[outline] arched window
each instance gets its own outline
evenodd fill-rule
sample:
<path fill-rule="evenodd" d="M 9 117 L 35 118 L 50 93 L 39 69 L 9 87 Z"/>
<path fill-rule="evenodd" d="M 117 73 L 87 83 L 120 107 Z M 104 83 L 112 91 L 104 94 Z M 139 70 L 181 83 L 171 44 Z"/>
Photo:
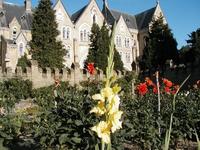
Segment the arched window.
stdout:
<path fill-rule="evenodd" d="M 80 41 L 82 42 L 86 42 L 90 41 L 90 31 L 85 28 L 81 30 L 80 31 Z"/>
<path fill-rule="evenodd" d="M 13 40 L 16 40 L 17 34 L 17 29 L 18 28 L 14 27 L 12 33 Z"/>
<path fill-rule="evenodd" d="M 24 55 L 24 47 L 23 43 L 20 43 L 19 46 L 19 55 L 22 56 Z"/>

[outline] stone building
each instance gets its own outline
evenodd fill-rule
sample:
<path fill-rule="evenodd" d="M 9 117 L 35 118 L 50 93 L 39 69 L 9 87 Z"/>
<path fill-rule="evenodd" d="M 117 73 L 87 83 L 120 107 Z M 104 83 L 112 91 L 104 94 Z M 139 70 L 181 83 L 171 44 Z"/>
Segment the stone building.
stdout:
<path fill-rule="evenodd" d="M 126 70 L 132 70 L 132 63 L 136 64 L 138 57 L 142 55 L 145 44 L 145 39 L 148 35 L 148 33 L 152 20 L 157 16 L 163 15 L 162 11 L 158 2 L 157 2 L 156 6 L 150 9 L 136 15 L 128 14 L 111 9 L 108 4 L 107 0 L 103 0 L 103 7 L 102 11 L 97 4 L 95 0 L 89 0 L 88 4 L 73 14 L 71 16 L 67 11 L 61 0 L 57 0 L 53 7 L 56 12 L 56 20 L 60 34 L 57 38 L 57 40 L 61 40 L 66 50 L 65 63 L 64 61 L 65 66 L 70 68 L 72 63 L 78 63 L 82 69 L 83 67 L 83 61 L 87 58 L 90 41 L 89 37 L 93 23 L 96 23 L 100 26 L 102 26 L 105 20 L 109 28 L 116 22 L 116 31 L 115 40 L 116 48 L 120 54 Z M 0 0 L 0 27 L 1 43 L 0 52 L 1 56 L 0 65 L 4 68 L 9 67 L 15 70 L 18 59 L 26 53 L 31 59 L 29 44 L 30 39 L 31 41 L 31 24 L 33 19 L 32 14 L 31 0 L 25 0 L 24 6 L 20 6 L 15 4 L 11 4 Z"/>

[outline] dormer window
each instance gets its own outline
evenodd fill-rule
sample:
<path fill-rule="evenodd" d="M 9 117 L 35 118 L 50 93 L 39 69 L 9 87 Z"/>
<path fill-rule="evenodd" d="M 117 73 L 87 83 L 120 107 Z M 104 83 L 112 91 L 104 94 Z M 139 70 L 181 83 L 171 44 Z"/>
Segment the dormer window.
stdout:
<path fill-rule="evenodd" d="M 18 28 L 14 27 L 12 32 L 12 36 L 13 40 L 16 40 L 17 36 L 17 29 Z"/>

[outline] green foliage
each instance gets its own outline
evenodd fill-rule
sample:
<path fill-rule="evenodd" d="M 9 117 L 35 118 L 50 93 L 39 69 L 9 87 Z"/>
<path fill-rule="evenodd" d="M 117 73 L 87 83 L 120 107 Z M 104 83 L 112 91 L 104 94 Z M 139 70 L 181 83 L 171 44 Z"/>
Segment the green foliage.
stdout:
<path fill-rule="evenodd" d="M 95 149 L 96 143 L 100 142 L 95 133 L 91 132 L 90 127 L 94 126 L 100 119 L 89 113 L 93 105 L 91 96 L 99 91 L 102 88 L 103 82 L 92 81 L 94 82 L 82 82 L 79 87 L 72 87 L 67 83 L 61 83 L 61 86 L 57 87 L 53 86 L 33 90 L 31 95 L 34 101 L 39 107 L 36 111 L 35 115 L 30 115 L 30 111 L 27 110 L 20 114 L 9 114 L 1 116 L 0 121 L 0 139 L 3 139 L 4 146 L 10 147 L 16 145 L 25 145 L 26 149 L 54 149 Z M 121 150 L 125 149 L 123 144 L 136 145 L 143 149 L 160 149 L 164 143 L 164 139 L 166 131 L 169 127 L 170 114 L 173 111 L 172 104 L 173 95 L 163 93 L 161 96 L 161 109 L 160 120 L 158 120 L 157 103 L 157 96 L 150 89 L 148 94 L 144 96 L 133 96 L 131 83 L 135 77 L 133 77 L 133 73 L 130 73 L 116 82 L 123 88 L 120 94 L 121 101 L 120 108 L 123 112 L 123 128 L 114 134 L 112 136 L 112 148 Z M 200 105 L 200 89 L 192 89 L 189 91 L 183 91 L 178 94 L 176 100 L 176 110 L 174 111 L 173 126 L 171 136 L 170 148 L 174 149 L 176 140 L 179 139 L 185 139 L 195 141 L 197 141 L 193 131 L 196 129 L 198 135 L 200 135 L 200 115 L 199 111 Z M 158 130 L 158 121 L 161 126 L 161 137 L 159 137 Z"/>
<path fill-rule="evenodd" d="M 19 79 L 11 79 L 7 80 L 2 83 L 0 83 L 0 106 L 2 106 L 6 108 L 8 112 L 13 106 L 14 108 L 15 103 L 19 102 L 21 99 L 25 99 L 30 97 L 32 92 L 32 83 L 28 80 L 24 80 L 26 81 Z"/>
<path fill-rule="evenodd" d="M 198 29 L 197 30 L 192 32 L 189 36 L 189 40 L 187 40 L 188 45 L 190 49 L 189 50 L 188 55 L 194 56 L 193 57 L 193 61 L 198 60 L 200 62 L 199 58 L 200 56 L 200 28 Z"/>
<path fill-rule="evenodd" d="M 144 49 L 142 64 L 144 69 L 145 67 L 150 69 L 153 68 L 164 67 L 167 59 L 172 59 L 176 62 L 178 61 L 178 57 L 177 44 L 176 40 L 174 38 L 172 33 L 167 24 L 164 24 L 163 18 L 161 15 L 160 17 L 153 20 L 150 32 L 149 31 L 149 36 L 146 40 L 146 46 Z"/>
<path fill-rule="evenodd" d="M 64 59 L 63 58 L 66 53 L 60 41 L 55 40 L 59 34 L 59 32 L 57 29 L 57 24 L 55 20 L 55 12 L 52 7 L 52 4 L 50 0 L 40 0 L 38 6 L 35 10 L 33 15 L 32 32 L 32 39 L 30 43 L 30 44 L 32 51 L 32 57 L 33 59 L 38 61 L 38 62 L 41 67 L 62 68 Z"/>
<path fill-rule="evenodd" d="M 90 130 L 90 129 L 96 121 L 95 117 L 89 113 L 92 106 L 90 98 L 88 94 L 87 88 L 80 91 L 80 90 L 75 87 L 71 87 L 67 86 L 63 89 L 61 85 L 61 87 L 55 89 L 57 90 L 58 96 L 50 99 L 51 96 L 45 98 L 37 97 L 38 101 L 42 100 L 44 102 L 41 106 L 41 114 L 38 116 L 34 126 L 35 136 L 35 140 L 40 143 L 41 147 L 45 149 L 49 148 L 53 149 L 57 148 L 62 149 L 94 149 L 96 142 L 96 138 Z M 53 95 L 53 91 L 50 92 L 52 93 L 48 93 L 49 95 Z M 57 102 L 57 105 L 54 104 Z"/>
<path fill-rule="evenodd" d="M 97 57 L 96 57 L 98 53 L 97 54 L 99 45 L 98 40 L 100 32 L 100 28 L 99 28 L 98 24 L 96 24 L 94 23 L 91 29 L 91 33 L 90 38 L 91 43 L 90 45 L 89 52 L 86 62 L 90 63 L 93 62 L 97 62 Z"/>
<path fill-rule="evenodd" d="M 28 67 L 31 67 L 31 63 L 30 60 L 28 60 L 26 53 L 25 55 L 18 59 L 18 64 L 16 65 L 22 67 L 22 70 L 25 70 L 27 66 Z"/>
<path fill-rule="evenodd" d="M 107 59 L 109 54 L 109 46 L 111 38 L 109 35 L 109 30 L 106 25 L 105 22 L 103 25 L 100 30 L 97 24 L 93 24 L 91 38 L 91 43 L 89 51 L 89 54 L 87 58 L 86 62 L 91 63 L 89 62 L 93 62 L 95 63 L 95 67 L 97 67 L 105 72 L 108 63 Z M 118 51 L 116 50 L 115 49 L 114 58 L 114 62 L 115 64 L 114 69 L 117 70 L 123 70 L 123 62 L 121 61 L 121 57 Z"/>

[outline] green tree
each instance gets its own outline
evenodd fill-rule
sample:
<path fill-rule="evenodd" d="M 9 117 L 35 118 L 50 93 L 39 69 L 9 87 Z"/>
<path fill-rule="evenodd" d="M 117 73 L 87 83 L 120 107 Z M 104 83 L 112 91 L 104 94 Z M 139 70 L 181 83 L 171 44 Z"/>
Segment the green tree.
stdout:
<path fill-rule="evenodd" d="M 25 55 L 18 59 L 18 63 L 17 66 L 20 66 L 24 71 L 26 68 L 27 67 L 31 67 L 31 63 L 29 59 L 27 58 L 27 54 L 25 54 Z"/>
<path fill-rule="evenodd" d="M 189 40 L 187 40 L 188 45 L 190 49 L 189 52 L 191 56 L 192 54 L 194 58 L 194 62 L 196 60 L 200 60 L 200 28 L 196 29 L 198 30 L 192 32 L 189 36 Z"/>
<path fill-rule="evenodd" d="M 105 22 L 101 28 L 100 30 L 98 26 L 99 25 L 94 24 L 92 28 L 91 41 L 90 49 L 89 50 L 89 54 L 87 58 L 86 62 L 93 62 L 95 63 L 95 67 L 97 67 L 105 72 L 107 65 L 107 59 L 109 52 L 109 44 L 111 39 L 110 38 L 109 34 L 109 30 L 106 25 Z M 118 51 L 115 49 L 114 61 L 115 63 L 114 69 L 117 70 L 123 70 L 123 63 L 121 60 L 121 58 Z"/>
<path fill-rule="evenodd" d="M 99 24 L 94 23 L 91 29 L 91 33 L 90 38 L 91 43 L 90 45 L 89 52 L 86 62 L 96 62 L 96 58 L 97 52 L 99 46 L 98 45 L 98 38 L 100 33 L 100 29 L 98 25 Z"/>
<path fill-rule="evenodd" d="M 162 68 L 162 70 L 165 66 L 166 60 L 171 59 L 175 62 L 179 61 L 178 60 L 178 56 L 177 43 L 172 33 L 170 27 L 169 29 L 168 24 L 165 24 L 162 16 L 161 16 L 156 19 L 152 21 L 151 29 L 150 29 L 148 38 L 147 39 L 146 44 L 147 42 L 145 49 L 144 47 L 143 62 L 146 68 Z"/>
<path fill-rule="evenodd" d="M 61 42 L 56 40 L 56 38 L 59 34 L 59 32 L 57 29 L 57 24 L 55 20 L 55 12 L 52 8 L 52 2 L 49 0 L 40 0 L 38 6 L 34 12 L 33 17 L 32 30 L 32 39 L 30 43 L 30 44 L 32 51 L 32 58 L 38 61 L 39 65 L 42 67 L 49 67 L 53 68 L 55 67 L 59 68 L 63 67 L 63 63 L 64 59 L 63 58 L 66 52 L 65 51 Z"/>

